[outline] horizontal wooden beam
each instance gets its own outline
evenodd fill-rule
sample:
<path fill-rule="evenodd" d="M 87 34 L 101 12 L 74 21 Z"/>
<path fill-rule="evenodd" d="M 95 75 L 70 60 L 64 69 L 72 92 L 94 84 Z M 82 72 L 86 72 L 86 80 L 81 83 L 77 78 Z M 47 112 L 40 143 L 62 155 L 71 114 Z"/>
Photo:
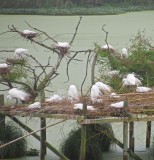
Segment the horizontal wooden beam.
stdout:
<path fill-rule="evenodd" d="M 140 116 L 140 117 L 136 115 L 132 117 L 109 117 L 105 118 L 93 119 L 86 119 L 79 122 L 82 124 L 89 124 L 104 123 L 108 123 L 123 122 L 132 122 L 137 121 L 135 122 L 148 121 L 154 121 L 154 116 L 142 116 L 144 117 Z"/>
<path fill-rule="evenodd" d="M 8 111 L 10 112 L 6 111 L 0 111 L 0 114 L 3 114 L 7 116 L 16 116 L 29 117 L 27 116 L 31 117 L 35 117 L 48 118 L 62 119 L 67 120 L 69 119 L 78 120 L 80 121 L 84 119 L 84 116 L 77 115 L 61 114 L 52 114 L 46 113 L 32 112 L 16 111 Z"/>

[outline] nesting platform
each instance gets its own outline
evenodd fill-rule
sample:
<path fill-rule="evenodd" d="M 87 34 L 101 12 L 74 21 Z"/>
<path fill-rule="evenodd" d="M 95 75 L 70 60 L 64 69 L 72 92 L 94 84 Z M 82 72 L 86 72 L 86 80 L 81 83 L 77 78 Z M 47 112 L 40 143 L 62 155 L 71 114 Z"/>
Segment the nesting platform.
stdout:
<path fill-rule="evenodd" d="M 143 120 L 143 118 L 142 114 L 146 115 L 152 119 L 152 115 L 154 114 L 154 92 L 149 92 L 145 93 L 134 93 L 118 94 L 119 98 L 115 97 L 105 96 L 102 97 L 102 103 L 97 103 L 93 104 L 89 97 L 85 97 L 80 99 L 82 100 L 76 103 L 82 103 L 84 99 L 84 102 L 85 100 L 87 105 L 91 105 L 96 109 L 93 111 L 86 111 L 86 116 L 84 112 L 84 117 L 85 115 L 87 119 L 97 119 L 101 117 L 106 119 L 110 117 L 110 120 L 112 116 L 113 121 L 114 123 L 115 117 L 121 119 L 124 117 L 129 117 L 129 119 L 135 120 L 135 117 L 138 118 L 142 117 Z M 21 116 L 42 117 L 48 118 L 69 119 L 82 119 L 83 114 L 82 110 L 73 110 L 74 104 L 70 103 L 67 99 L 65 99 L 59 102 L 44 103 L 42 108 L 38 109 L 29 109 L 26 105 L 22 106 L 23 105 L 14 107 L 16 108 L 11 108 L 11 106 L 1 106 L 0 109 L 0 113 L 3 114 L 11 116 L 19 115 Z M 111 103 L 119 102 L 120 101 L 128 101 L 128 107 L 119 108 L 119 109 L 111 107 L 110 108 Z M 132 115 L 133 113 L 133 116 L 129 116 Z"/>

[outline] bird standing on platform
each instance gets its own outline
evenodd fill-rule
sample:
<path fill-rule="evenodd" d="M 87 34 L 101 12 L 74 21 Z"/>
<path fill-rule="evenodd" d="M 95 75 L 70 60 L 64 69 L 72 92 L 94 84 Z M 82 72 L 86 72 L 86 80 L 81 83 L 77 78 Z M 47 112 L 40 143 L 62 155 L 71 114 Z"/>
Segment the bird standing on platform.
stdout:
<path fill-rule="evenodd" d="M 79 95 L 77 89 L 75 85 L 70 85 L 68 92 L 68 98 L 71 102 L 72 103 L 73 103 L 79 100 Z"/>
<path fill-rule="evenodd" d="M 92 86 L 90 96 L 93 103 L 102 103 L 103 101 L 102 97 L 102 93 L 100 92 L 99 88 L 96 84 Z"/>
<path fill-rule="evenodd" d="M 17 105 L 18 101 L 19 100 L 23 102 L 28 101 L 30 98 L 30 94 L 29 94 L 22 90 L 20 90 L 16 88 L 13 88 L 9 90 L 7 98 L 10 99 L 15 99 L 16 101 L 15 105 Z"/>
<path fill-rule="evenodd" d="M 122 82 L 123 84 L 121 85 L 126 86 L 140 86 L 142 84 L 140 80 L 139 79 L 135 77 L 134 73 L 130 73 L 132 74 L 128 74 L 126 78 L 123 78 Z"/>
<path fill-rule="evenodd" d="M 148 87 L 137 87 L 136 90 L 136 92 L 143 93 L 151 91 L 152 89 Z"/>
<path fill-rule="evenodd" d="M 110 86 L 102 82 L 96 82 L 95 85 L 97 85 L 100 91 L 104 94 L 112 93 L 111 92 L 112 90 Z"/>
<path fill-rule="evenodd" d="M 40 102 L 36 102 L 28 106 L 29 109 L 34 109 L 41 108 L 41 103 Z"/>

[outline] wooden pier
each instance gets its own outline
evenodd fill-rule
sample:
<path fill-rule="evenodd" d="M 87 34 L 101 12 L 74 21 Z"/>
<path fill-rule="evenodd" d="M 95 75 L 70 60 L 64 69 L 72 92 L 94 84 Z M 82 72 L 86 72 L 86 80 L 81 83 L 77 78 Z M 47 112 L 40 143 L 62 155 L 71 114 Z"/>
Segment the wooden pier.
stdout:
<path fill-rule="evenodd" d="M 103 123 L 108 123 L 123 122 L 123 143 L 118 140 L 114 137 L 110 137 L 110 134 L 105 134 L 110 138 L 118 145 L 123 149 L 123 160 L 128 160 L 130 156 L 137 160 L 142 160 L 139 156 L 134 153 L 134 122 L 140 122 L 142 121 L 147 122 L 146 146 L 148 148 L 150 147 L 151 129 L 151 121 L 154 121 L 154 92 L 150 92 L 146 93 L 134 93 L 118 94 L 119 98 L 116 98 L 108 96 L 103 96 L 103 103 L 99 103 L 93 104 L 89 97 L 82 97 L 78 103 L 83 103 L 83 110 L 73 110 L 74 105 L 67 100 L 59 101 L 61 102 L 44 103 L 43 106 L 45 107 L 38 109 L 28 109 L 27 105 L 13 107 L 9 106 L 5 106 L 2 102 L 0 108 L 0 118 L 4 118 L 4 116 L 14 117 L 17 116 L 31 117 L 50 118 L 60 119 L 67 120 L 72 119 L 76 120 L 81 126 L 81 141 L 80 156 L 80 160 L 84 160 L 86 151 L 86 125 L 90 124 Z M 62 159 L 64 160 L 69 159 L 53 148 L 46 142 L 45 137 L 45 132 L 42 132 L 41 137 L 42 140 L 41 143 L 45 142 L 43 145 L 50 146 L 52 151 Z M 118 102 L 120 101 L 124 101 L 124 107 L 119 109 L 110 107 L 110 103 Z M 96 109 L 93 111 L 87 111 L 87 105 L 92 105 Z M 46 130 L 45 124 L 42 125 L 40 130 Z M 42 154 L 46 153 L 42 144 L 43 149 L 42 150 Z M 30 134 L 33 130 L 29 130 Z M 39 158 L 42 160 L 45 158 Z M 2 147 L 4 146 L 0 146 L 0 148 Z M 20 125 L 23 127 L 25 126 Z M 43 157 L 43 155 L 40 156 Z"/>

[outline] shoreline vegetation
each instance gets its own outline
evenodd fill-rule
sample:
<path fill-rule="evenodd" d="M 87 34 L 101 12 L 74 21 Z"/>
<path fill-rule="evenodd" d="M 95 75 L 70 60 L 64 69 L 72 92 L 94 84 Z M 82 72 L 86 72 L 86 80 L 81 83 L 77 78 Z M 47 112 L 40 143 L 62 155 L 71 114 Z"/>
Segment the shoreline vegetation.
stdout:
<path fill-rule="evenodd" d="M 67 7 L 69 6 L 64 7 L 60 7 L 42 8 L 0 8 L 0 14 L 9 15 L 47 15 L 61 16 L 64 15 L 64 16 L 71 15 L 114 15 L 121 14 L 129 12 L 143 11 L 150 10 L 154 10 L 154 2 L 153 5 L 123 5 L 119 6 L 115 5 L 94 6 L 75 6 Z"/>

